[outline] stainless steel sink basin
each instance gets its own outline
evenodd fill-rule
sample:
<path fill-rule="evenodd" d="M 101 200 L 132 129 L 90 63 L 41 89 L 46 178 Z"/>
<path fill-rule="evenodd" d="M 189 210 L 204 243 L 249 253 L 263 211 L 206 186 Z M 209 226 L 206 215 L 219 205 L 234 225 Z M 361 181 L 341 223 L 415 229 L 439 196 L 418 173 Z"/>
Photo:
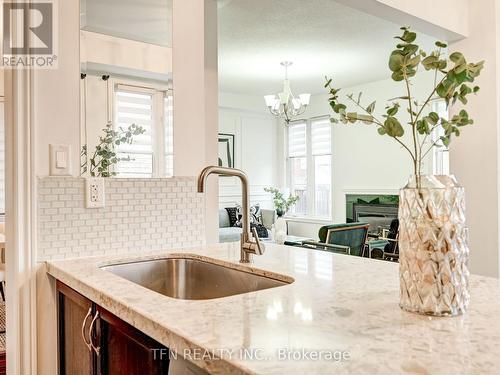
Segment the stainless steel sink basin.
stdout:
<path fill-rule="evenodd" d="M 287 282 L 204 261 L 188 258 L 168 258 L 155 260 L 113 265 L 102 267 L 102 269 L 149 289 L 169 297 L 188 300 L 200 300 L 217 298 L 240 294 L 287 285 L 294 281 L 290 278 Z"/>

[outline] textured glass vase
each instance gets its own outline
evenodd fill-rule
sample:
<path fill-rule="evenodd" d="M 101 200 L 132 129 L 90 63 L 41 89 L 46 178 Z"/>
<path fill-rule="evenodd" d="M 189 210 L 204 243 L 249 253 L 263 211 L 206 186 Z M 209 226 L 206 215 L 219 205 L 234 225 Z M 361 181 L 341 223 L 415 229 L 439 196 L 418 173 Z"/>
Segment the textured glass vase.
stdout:
<path fill-rule="evenodd" d="M 400 307 L 406 311 L 435 316 L 454 316 L 465 312 L 470 301 L 469 284 L 467 230 L 465 224 L 465 197 L 464 188 L 459 185 L 453 176 L 424 176 L 419 176 L 419 182 L 414 175 L 405 187 L 400 190 L 399 217 L 400 224 L 399 235 L 400 259 Z"/>

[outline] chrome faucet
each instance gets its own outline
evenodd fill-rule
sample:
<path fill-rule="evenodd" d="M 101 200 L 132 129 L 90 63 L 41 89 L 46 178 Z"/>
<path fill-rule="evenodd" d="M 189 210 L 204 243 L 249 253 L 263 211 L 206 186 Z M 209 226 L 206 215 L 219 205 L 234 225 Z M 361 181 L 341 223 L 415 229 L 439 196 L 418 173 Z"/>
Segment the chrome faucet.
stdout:
<path fill-rule="evenodd" d="M 248 179 L 245 173 L 238 169 L 214 166 L 210 166 L 203 169 L 198 178 L 198 192 L 202 194 L 205 190 L 206 180 L 209 175 L 214 174 L 225 176 L 232 176 L 237 177 L 241 180 L 242 188 L 242 231 L 240 249 L 241 250 L 240 263 L 251 263 L 251 254 L 262 255 L 265 251 L 265 245 L 260 240 L 255 227 L 250 230 L 249 190 L 249 186 Z M 252 234 L 255 240 L 251 240 Z"/>

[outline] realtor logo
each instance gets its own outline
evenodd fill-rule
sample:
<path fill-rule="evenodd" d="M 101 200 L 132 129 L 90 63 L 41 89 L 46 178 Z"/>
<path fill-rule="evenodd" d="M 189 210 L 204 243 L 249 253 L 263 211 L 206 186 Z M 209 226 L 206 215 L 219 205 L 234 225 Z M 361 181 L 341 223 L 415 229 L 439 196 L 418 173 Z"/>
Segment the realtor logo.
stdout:
<path fill-rule="evenodd" d="M 56 26 L 57 22 L 57 4 L 55 0 L 39 0 L 31 2 L 3 2 L 3 62 L 4 66 L 19 68 L 26 68 L 30 67 L 34 68 L 51 69 L 56 68 L 57 59 L 56 42 L 57 30 Z"/>

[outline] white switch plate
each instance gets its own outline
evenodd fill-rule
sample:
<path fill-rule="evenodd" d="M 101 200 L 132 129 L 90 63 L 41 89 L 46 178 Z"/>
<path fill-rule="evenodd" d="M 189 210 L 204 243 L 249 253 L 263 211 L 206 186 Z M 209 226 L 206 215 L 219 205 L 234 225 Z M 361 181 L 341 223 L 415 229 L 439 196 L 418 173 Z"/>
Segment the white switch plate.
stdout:
<path fill-rule="evenodd" d="M 103 178 L 87 178 L 85 181 L 85 186 L 86 208 L 100 208 L 105 207 L 105 182 Z"/>
<path fill-rule="evenodd" d="M 50 176 L 72 176 L 71 165 L 71 145 L 53 144 L 49 144 L 50 162 Z"/>

